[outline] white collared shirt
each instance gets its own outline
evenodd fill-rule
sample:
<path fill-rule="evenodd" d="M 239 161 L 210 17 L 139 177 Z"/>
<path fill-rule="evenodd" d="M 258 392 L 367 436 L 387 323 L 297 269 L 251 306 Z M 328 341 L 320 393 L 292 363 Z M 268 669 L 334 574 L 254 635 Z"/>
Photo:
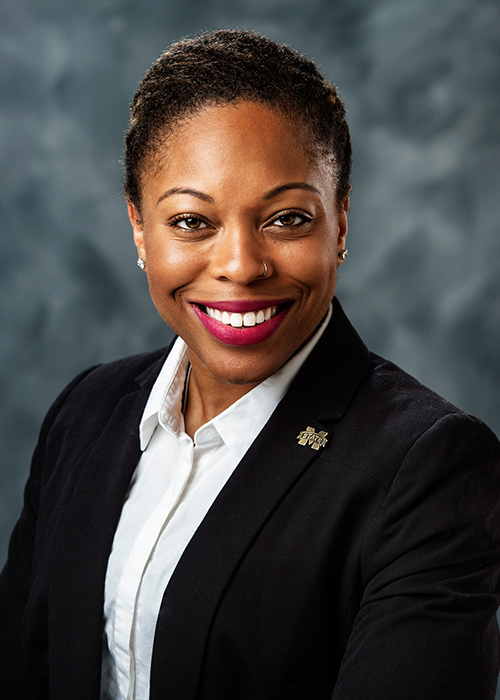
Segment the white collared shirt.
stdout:
<path fill-rule="evenodd" d="M 265 425 L 303 363 L 318 341 L 330 319 L 331 307 L 322 325 L 306 345 L 278 371 L 195 432 L 194 441 L 185 433 L 181 405 L 188 362 L 187 347 L 182 339 L 177 339 L 151 391 L 140 425 L 140 445 L 143 453 L 136 468 L 115 535 L 107 569 L 105 588 L 105 632 L 101 700 L 144 700 L 149 697 L 151 659 L 156 623 L 164 591 L 186 547 L 213 502 L 252 443 Z"/>

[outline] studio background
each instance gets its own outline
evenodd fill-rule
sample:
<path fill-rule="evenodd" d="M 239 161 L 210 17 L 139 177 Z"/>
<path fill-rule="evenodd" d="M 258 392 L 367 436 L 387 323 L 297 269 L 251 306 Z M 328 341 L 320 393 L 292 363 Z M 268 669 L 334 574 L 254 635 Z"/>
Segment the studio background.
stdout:
<path fill-rule="evenodd" d="M 452 402 L 485 420 L 500 434 L 500 173 L 500 7 L 496 0 L 286 0 L 87 0 L 3 0 L 0 9 L 0 185 L 2 250 L 0 260 L 0 386 L 2 413 L 0 443 L 0 562 L 4 559 L 8 536 L 21 508 L 22 492 L 41 419 L 61 388 L 79 371 L 92 364 L 163 346 L 172 336 L 149 300 L 145 276 L 139 271 L 121 190 L 121 151 L 130 100 L 145 70 L 172 40 L 206 29 L 237 27 L 251 28 L 305 52 L 338 87 L 347 107 L 355 155 L 348 242 L 349 259 L 340 272 L 338 296 L 369 348 L 391 359 Z"/>

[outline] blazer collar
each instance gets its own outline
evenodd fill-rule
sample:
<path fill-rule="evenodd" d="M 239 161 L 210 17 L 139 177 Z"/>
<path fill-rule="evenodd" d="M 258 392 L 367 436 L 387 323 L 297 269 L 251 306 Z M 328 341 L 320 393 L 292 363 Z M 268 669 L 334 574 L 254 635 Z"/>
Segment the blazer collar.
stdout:
<path fill-rule="evenodd" d="M 160 372 L 167 357 L 171 351 L 177 337 L 176 335 L 160 357 L 149 367 L 138 375 L 135 380 L 138 386 L 146 388 L 150 391 Z"/>
<path fill-rule="evenodd" d="M 305 403 L 314 415 L 328 422 L 340 420 L 345 413 L 369 365 L 369 351 L 346 316 L 338 300 L 334 298 L 332 304 L 332 318 L 322 338 L 303 366 L 289 390 L 287 398 Z"/>

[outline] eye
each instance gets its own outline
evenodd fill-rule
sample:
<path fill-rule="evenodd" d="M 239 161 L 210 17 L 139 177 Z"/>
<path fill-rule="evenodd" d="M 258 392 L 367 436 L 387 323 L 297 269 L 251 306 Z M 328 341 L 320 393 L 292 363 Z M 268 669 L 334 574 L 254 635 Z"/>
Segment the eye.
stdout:
<path fill-rule="evenodd" d="M 312 220 L 310 219 L 312 218 L 301 212 L 291 211 L 282 213 L 271 221 L 270 220 L 270 225 L 275 225 L 281 227 L 288 227 L 299 226 L 303 224 L 308 223 Z"/>
<path fill-rule="evenodd" d="M 171 225 L 180 228 L 184 230 L 189 230 L 194 231 L 203 229 L 207 228 L 207 224 L 203 220 L 196 216 L 186 215 L 180 215 L 172 220 Z"/>

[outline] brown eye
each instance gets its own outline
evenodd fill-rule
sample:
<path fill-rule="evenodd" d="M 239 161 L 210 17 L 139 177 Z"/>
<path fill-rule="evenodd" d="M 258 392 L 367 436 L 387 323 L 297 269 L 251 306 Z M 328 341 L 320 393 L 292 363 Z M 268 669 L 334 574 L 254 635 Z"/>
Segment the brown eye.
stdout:
<path fill-rule="evenodd" d="M 303 215 L 298 213 L 292 212 L 288 212 L 290 213 L 285 213 L 276 218 L 272 223 L 277 226 L 286 227 L 297 226 L 306 223 L 310 220 Z"/>
<path fill-rule="evenodd" d="M 293 225 L 299 217 L 296 216 L 298 215 L 290 214 L 286 214 L 282 216 L 277 220 L 281 225 L 286 226 Z"/>
<path fill-rule="evenodd" d="M 175 224 L 180 228 L 190 230 L 197 230 L 202 229 L 208 226 L 200 219 L 196 217 L 184 217 L 184 218 L 176 220 Z"/>

